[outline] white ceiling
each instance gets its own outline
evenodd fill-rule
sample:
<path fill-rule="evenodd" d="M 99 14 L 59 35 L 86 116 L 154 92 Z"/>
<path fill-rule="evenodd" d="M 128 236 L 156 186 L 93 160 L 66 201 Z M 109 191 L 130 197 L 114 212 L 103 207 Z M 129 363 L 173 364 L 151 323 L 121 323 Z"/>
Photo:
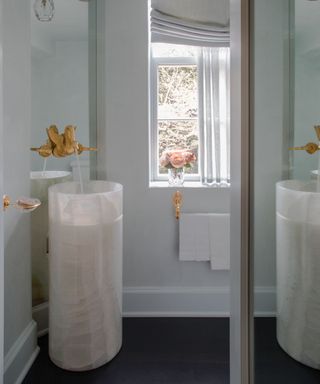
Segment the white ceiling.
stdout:
<path fill-rule="evenodd" d="M 31 0 L 31 39 L 33 44 L 39 47 L 39 43 L 41 40 L 41 45 L 45 44 L 49 45 L 58 41 L 83 41 L 88 39 L 88 3 L 84 1 L 74 0 L 54 0 L 55 12 L 53 19 L 49 22 L 42 22 L 37 19 L 34 13 L 33 8 L 34 0 Z"/>

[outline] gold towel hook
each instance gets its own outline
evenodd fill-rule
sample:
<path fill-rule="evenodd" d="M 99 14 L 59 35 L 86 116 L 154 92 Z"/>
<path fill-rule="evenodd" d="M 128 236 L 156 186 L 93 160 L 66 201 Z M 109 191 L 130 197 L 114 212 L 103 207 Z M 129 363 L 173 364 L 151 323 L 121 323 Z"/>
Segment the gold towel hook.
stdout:
<path fill-rule="evenodd" d="M 181 207 L 182 203 L 182 193 L 180 191 L 176 191 L 173 196 L 173 204 L 175 208 L 175 216 L 177 220 L 180 218 Z"/>

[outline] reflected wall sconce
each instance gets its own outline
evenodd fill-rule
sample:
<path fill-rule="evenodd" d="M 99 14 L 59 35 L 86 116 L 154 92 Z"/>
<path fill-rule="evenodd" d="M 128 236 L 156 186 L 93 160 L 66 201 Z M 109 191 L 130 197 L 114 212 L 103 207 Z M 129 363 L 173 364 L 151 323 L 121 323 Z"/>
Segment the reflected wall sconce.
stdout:
<path fill-rule="evenodd" d="M 39 21 L 43 21 L 46 22 L 51 21 L 54 15 L 54 13 L 55 9 L 53 0 L 35 0 L 33 7 L 35 15 Z"/>

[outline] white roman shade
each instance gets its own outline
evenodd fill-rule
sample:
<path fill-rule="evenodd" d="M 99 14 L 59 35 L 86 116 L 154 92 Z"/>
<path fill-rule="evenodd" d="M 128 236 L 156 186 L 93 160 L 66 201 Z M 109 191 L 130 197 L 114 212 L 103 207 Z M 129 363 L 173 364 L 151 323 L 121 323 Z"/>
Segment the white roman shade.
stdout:
<path fill-rule="evenodd" d="M 229 30 L 229 8 L 228 1 L 224 0 L 220 0 L 216 2 L 211 0 L 200 0 L 187 1 L 179 6 L 182 1 L 176 0 L 164 0 L 160 1 L 154 0 L 151 3 L 151 42 L 158 42 L 208 47 L 221 47 L 229 46 L 230 35 Z"/>

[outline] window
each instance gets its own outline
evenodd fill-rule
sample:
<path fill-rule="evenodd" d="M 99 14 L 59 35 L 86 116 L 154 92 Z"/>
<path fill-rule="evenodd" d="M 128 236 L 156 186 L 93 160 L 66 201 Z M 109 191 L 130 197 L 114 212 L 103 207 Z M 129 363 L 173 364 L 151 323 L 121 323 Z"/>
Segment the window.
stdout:
<path fill-rule="evenodd" d="M 150 91 L 151 101 L 151 112 L 152 142 L 153 146 L 152 150 L 153 156 L 152 166 L 153 180 L 167 180 L 167 170 L 161 166 L 159 160 L 164 150 L 179 149 L 191 149 L 195 154 L 198 160 L 199 144 L 199 120 L 198 111 L 199 107 L 198 96 L 198 76 L 197 53 L 198 48 L 194 47 L 157 43 L 152 44 L 152 45 L 152 63 L 151 72 L 153 77 L 151 82 L 152 86 Z M 189 179 L 195 180 L 200 180 L 198 163 L 197 159 L 193 167 L 187 170 Z"/>
<path fill-rule="evenodd" d="M 150 159 L 151 181 L 167 180 L 167 169 L 160 166 L 159 160 L 163 151 L 175 149 L 189 149 L 196 155 L 196 160 L 192 168 L 187 169 L 186 180 L 200 182 L 205 185 L 227 186 L 230 180 L 229 163 L 229 47 L 219 47 L 207 48 L 196 46 L 169 44 L 163 43 L 151 43 L 150 78 Z"/>

